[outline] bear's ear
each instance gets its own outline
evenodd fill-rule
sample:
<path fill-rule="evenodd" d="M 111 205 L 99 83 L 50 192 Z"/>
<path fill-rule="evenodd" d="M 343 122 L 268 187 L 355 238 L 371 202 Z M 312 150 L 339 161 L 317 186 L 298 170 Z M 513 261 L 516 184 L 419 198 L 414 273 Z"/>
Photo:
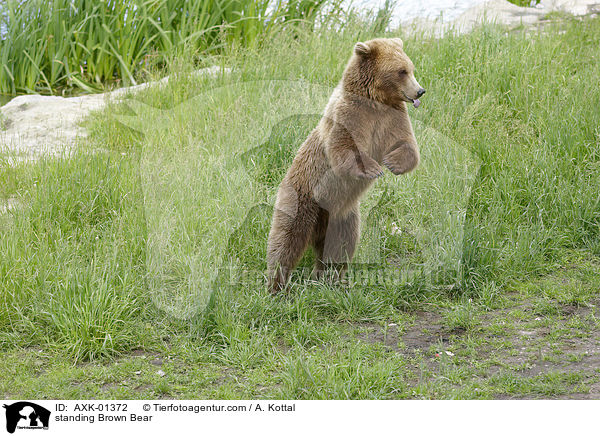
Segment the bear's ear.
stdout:
<path fill-rule="evenodd" d="M 403 49 L 403 40 L 400 38 L 394 38 L 395 39 L 393 40 L 399 44 L 401 49 Z"/>
<path fill-rule="evenodd" d="M 367 55 L 371 52 L 371 48 L 365 43 L 361 42 L 359 42 L 355 44 L 354 48 L 354 52 L 358 55 L 363 56 Z"/>

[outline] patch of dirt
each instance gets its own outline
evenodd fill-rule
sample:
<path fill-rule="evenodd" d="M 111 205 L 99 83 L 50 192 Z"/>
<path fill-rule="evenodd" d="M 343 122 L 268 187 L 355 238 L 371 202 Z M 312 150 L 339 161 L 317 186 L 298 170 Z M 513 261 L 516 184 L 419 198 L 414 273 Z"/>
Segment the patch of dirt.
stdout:
<path fill-rule="evenodd" d="M 594 306 L 588 307 L 572 305 L 561 305 L 560 315 L 551 328 L 544 325 L 533 327 L 529 324 L 535 320 L 544 321 L 544 316 L 536 316 L 531 308 L 525 308 L 524 312 L 531 312 L 531 319 L 512 324 L 516 330 L 505 338 L 512 345 L 502 350 L 481 349 L 480 354 L 482 358 L 492 357 L 501 362 L 501 366 L 494 366 L 489 369 L 489 376 L 508 370 L 523 378 L 532 378 L 551 373 L 574 374 L 584 375 L 595 380 L 586 386 L 590 391 L 586 393 L 571 393 L 551 398 L 564 398 L 595 399 L 600 398 L 600 383 L 596 382 L 595 378 L 600 368 L 600 333 L 593 324 L 581 329 L 569 326 L 570 321 L 576 318 L 583 320 L 591 314 Z M 531 399 L 541 398 L 539 395 L 527 395 L 513 396 L 499 395 L 498 399 L 508 398 Z M 551 336 L 552 330 L 558 328 L 565 329 L 568 333 L 558 338 Z M 485 335 L 485 324 L 482 331 Z M 497 312 L 495 316 L 502 316 Z"/>
<path fill-rule="evenodd" d="M 103 391 L 111 391 L 120 387 L 121 385 L 120 383 L 114 382 L 108 382 L 103 384 L 102 384 L 100 388 Z"/>
<path fill-rule="evenodd" d="M 147 352 L 145 350 L 141 349 L 135 349 L 128 355 L 135 357 L 146 357 Z"/>
<path fill-rule="evenodd" d="M 413 356 L 418 352 L 422 352 L 427 353 L 432 346 L 436 345 L 440 345 L 437 351 L 441 352 L 444 344 L 448 344 L 453 336 L 461 334 L 463 331 L 453 330 L 449 330 L 442 325 L 442 319 L 441 315 L 431 312 L 417 312 L 417 318 L 414 324 L 405 330 L 401 338 L 403 346 L 402 353 L 406 355 Z"/>
<path fill-rule="evenodd" d="M 222 371 L 221 375 L 211 380 L 211 384 L 219 386 L 226 384 L 233 380 L 236 380 L 238 377 L 238 371 L 232 368 L 227 368 Z"/>
<path fill-rule="evenodd" d="M 149 384 L 141 384 L 136 387 L 132 389 L 137 392 L 141 392 L 146 391 L 152 388 L 153 387 Z"/>
<path fill-rule="evenodd" d="M 358 334 L 358 339 L 368 343 L 381 343 L 396 352 L 411 357 L 415 356 L 418 352 L 428 352 L 432 345 L 449 343 L 451 338 L 462 333 L 462 331 L 456 330 L 450 330 L 443 327 L 441 315 L 433 312 L 417 312 L 415 321 L 412 325 L 401 330 L 394 324 L 383 327 L 377 324 L 360 324 L 365 330 Z"/>
<path fill-rule="evenodd" d="M 292 348 L 284 339 L 280 338 L 276 343 L 276 347 L 282 354 L 287 355 Z"/>
<path fill-rule="evenodd" d="M 440 372 L 439 356 L 426 354 L 433 348 L 441 355 L 444 351 L 449 357 L 455 354 L 446 352 L 446 348 L 452 349 L 463 364 L 472 365 L 472 359 L 483 363 L 489 360 L 499 362 L 485 368 L 482 377 L 488 378 L 502 372 L 508 372 L 526 379 L 557 372 L 567 374 L 584 374 L 590 383 L 586 385 L 587 393 L 571 393 L 551 398 L 600 399 L 600 352 L 600 332 L 589 320 L 586 328 L 570 327 L 570 322 L 575 318 L 582 320 L 588 319 L 600 302 L 595 301 L 588 307 L 567 304 L 561 305 L 561 314 L 553 318 L 550 326 L 543 323 L 544 316 L 536 314 L 530 302 L 519 303 L 512 306 L 480 315 L 481 324 L 468 332 L 471 337 L 482 340 L 483 345 L 475 350 L 476 356 L 461 354 L 464 345 L 461 341 L 464 331 L 451 331 L 443 325 L 442 315 L 434 312 L 417 312 L 415 322 L 407 327 L 392 325 L 360 324 L 361 331 L 356 337 L 361 341 L 372 344 L 382 344 L 394 352 L 410 358 L 420 355 L 426 357 L 422 361 L 431 371 Z M 510 323 L 508 332 L 499 334 L 492 327 L 495 321 L 516 310 L 528 314 L 531 319 L 519 319 Z M 541 397 L 533 395 L 499 395 L 498 399 L 507 398 L 532 399 Z M 556 329 L 568 331 L 562 336 L 556 338 Z M 531 325 L 538 320 L 539 326 Z M 505 340 L 499 345 L 498 339 Z"/>
<path fill-rule="evenodd" d="M 359 340 L 372 344 L 380 343 L 388 347 L 397 352 L 399 351 L 398 341 L 399 339 L 399 335 L 397 327 L 389 327 L 386 329 L 376 324 L 371 323 L 361 324 L 361 326 L 365 330 L 357 335 Z"/>
<path fill-rule="evenodd" d="M 575 393 L 569 394 L 559 397 L 561 399 L 568 399 L 591 400 L 596 400 L 600 399 L 600 382 L 596 382 L 589 385 L 589 392 L 585 393 Z"/>

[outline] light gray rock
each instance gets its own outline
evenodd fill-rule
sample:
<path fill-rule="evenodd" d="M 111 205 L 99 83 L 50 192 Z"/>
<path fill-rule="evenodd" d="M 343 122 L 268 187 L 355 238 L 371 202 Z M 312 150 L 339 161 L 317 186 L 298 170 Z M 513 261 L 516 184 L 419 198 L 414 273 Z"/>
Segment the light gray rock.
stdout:
<path fill-rule="evenodd" d="M 80 124 L 83 118 L 88 115 L 91 111 L 103 108 L 107 102 L 121 99 L 128 95 L 150 87 L 163 85 L 169 82 L 169 76 L 155 82 L 150 82 L 101 94 L 95 94 L 72 97 L 29 95 L 18 96 L 0 108 L 4 129 L 0 131 L 0 153 L 6 155 L 7 161 L 34 160 L 42 156 L 56 156 L 67 155 L 77 140 L 87 134 L 85 130 Z M 196 71 L 194 75 L 216 75 L 222 70 L 216 66 Z"/>
<path fill-rule="evenodd" d="M 474 28 L 484 23 L 494 23 L 513 27 L 523 25 L 532 25 L 540 23 L 550 12 L 561 12 L 578 16 L 591 14 L 600 12 L 600 0 L 543 0 L 534 7 L 519 7 L 505 0 L 490 0 L 485 2 L 476 4 L 464 12 L 457 18 L 451 21 L 416 19 L 408 23 L 404 23 L 403 28 L 408 34 L 421 34 L 432 37 L 440 37 L 450 31 L 460 33 L 470 32 Z"/>

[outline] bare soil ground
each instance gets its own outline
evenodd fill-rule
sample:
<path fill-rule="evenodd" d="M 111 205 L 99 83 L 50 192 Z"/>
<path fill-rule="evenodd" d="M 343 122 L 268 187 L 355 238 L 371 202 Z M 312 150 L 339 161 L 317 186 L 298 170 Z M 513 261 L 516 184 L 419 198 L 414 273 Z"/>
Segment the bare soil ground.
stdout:
<path fill-rule="evenodd" d="M 361 325 L 358 339 L 370 344 L 381 344 L 396 353 L 404 355 L 413 363 L 414 369 L 426 367 L 433 378 L 442 376 L 446 369 L 449 358 L 454 364 L 471 366 L 476 361 L 483 370 L 477 376 L 484 379 L 509 371 L 524 381 L 553 373 L 583 375 L 588 392 L 568 392 L 550 397 L 557 399 L 600 399 L 600 381 L 597 376 L 600 369 L 600 332 L 594 323 L 597 309 L 600 299 L 583 306 L 560 304 L 558 313 L 551 317 L 540 316 L 531 303 L 522 303 L 487 312 L 480 317 L 478 326 L 469 330 L 458 328 L 451 329 L 447 327 L 443 316 L 436 312 L 417 312 L 413 324 L 404 328 L 395 324 L 383 326 L 370 323 Z M 540 399 L 540 394 L 503 394 L 493 395 L 497 399 Z M 411 382 L 416 385 L 423 380 L 415 377 Z M 478 344 L 473 351 L 473 343 Z"/>

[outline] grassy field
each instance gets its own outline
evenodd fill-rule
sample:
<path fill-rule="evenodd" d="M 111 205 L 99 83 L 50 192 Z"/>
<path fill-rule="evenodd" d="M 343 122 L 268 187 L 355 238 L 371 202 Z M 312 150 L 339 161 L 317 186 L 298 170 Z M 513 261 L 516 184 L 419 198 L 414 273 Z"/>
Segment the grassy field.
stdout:
<path fill-rule="evenodd" d="M 600 391 L 598 315 L 600 276 L 600 111 L 599 19 L 587 19 L 537 30 L 484 27 L 470 34 L 434 40 L 405 39 L 405 49 L 417 67 L 417 79 L 428 91 L 419 110 L 409 109 L 423 156 L 421 168 L 402 178 L 386 173 L 362 203 L 363 235 L 348 286 L 309 282 L 302 267 L 294 276 L 289 296 L 267 296 L 262 277 L 270 216 L 276 188 L 300 143 L 315 125 L 326 100 L 341 75 L 354 43 L 381 34 L 373 27 L 349 24 L 342 29 L 271 34 L 255 47 L 226 46 L 211 62 L 232 70 L 215 78 L 192 76 L 193 63 L 178 57 L 163 72 L 176 74 L 166 87 L 151 89 L 88 119 L 91 136 L 82 141 L 74 157 L 12 166 L 0 159 L 0 197 L 21 205 L 0 215 L 0 395 L 9 398 L 464 398 L 598 397 Z M 312 254 L 306 254 L 301 267 L 310 265 Z"/>

